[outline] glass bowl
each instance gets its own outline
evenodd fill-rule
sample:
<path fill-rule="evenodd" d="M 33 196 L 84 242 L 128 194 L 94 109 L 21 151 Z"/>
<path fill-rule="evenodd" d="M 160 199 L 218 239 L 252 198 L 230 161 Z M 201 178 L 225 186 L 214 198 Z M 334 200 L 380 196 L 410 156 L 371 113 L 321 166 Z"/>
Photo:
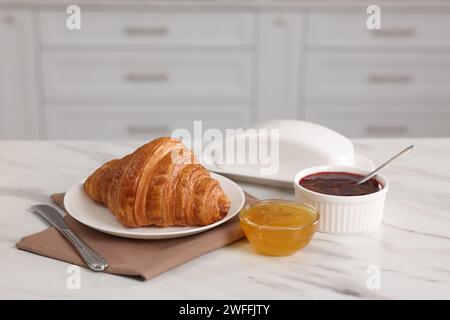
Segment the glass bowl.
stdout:
<path fill-rule="evenodd" d="M 240 222 L 241 227 L 250 243 L 255 250 L 263 254 L 275 256 L 283 256 L 290 255 L 303 248 L 309 243 L 317 228 L 320 216 L 316 209 L 309 205 L 285 200 L 271 199 L 267 200 L 257 201 L 244 207 L 239 214 Z"/>

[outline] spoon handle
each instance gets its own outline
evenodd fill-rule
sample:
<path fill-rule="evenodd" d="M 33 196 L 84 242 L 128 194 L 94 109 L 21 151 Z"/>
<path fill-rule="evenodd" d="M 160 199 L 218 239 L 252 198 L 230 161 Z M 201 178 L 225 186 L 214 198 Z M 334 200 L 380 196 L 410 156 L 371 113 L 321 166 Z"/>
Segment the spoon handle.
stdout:
<path fill-rule="evenodd" d="M 380 171 L 386 167 L 394 161 L 400 157 L 404 155 L 409 152 L 415 148 L 415 145 L 411 145 L 394 156 L 390 159 L 385 162 L 373 171 L 367 175 L 357 182 L 357 184 L 361 184 L 367 181 L 373 177 Z"/>

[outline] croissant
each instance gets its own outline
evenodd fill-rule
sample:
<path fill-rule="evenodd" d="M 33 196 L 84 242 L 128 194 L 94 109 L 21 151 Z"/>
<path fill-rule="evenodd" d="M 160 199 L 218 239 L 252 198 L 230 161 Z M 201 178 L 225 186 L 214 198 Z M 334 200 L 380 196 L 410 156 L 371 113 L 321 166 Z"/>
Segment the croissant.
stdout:
<path fill-rule="evenodd" d="M 182 144 L 180 140 L 167 137 L 162 137 L 145 144 L 132 153 L 123 158 L 109 161 L 95 171 L 84 183 L 84 189 L 89 198 L 108 207 L 119 221 L 127 227 L 158 226 L 164 227 L 171 226 L 196 226 L 209 225 L 222 219 L 229 211 L 230 201 L 218 181 L 210 177 L 209 173 L 203 166 L 198 163 L 194 154 Z"/>

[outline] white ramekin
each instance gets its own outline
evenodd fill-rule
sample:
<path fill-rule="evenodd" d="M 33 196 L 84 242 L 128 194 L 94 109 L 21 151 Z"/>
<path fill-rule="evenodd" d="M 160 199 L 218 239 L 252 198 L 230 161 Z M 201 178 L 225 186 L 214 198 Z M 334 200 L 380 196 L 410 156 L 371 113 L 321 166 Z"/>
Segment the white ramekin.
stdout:
<path fill-rule="evenodd" d="M 353 167 L 343 166 L 317 166 L 308 168 L 297 173 L 294 180 L 295 196 L 296 201 L 309 204 L 316 208 L 320 214 L 319 231 L 329 233 L 355 233 L 367 231 L 380 225 L 382 220 L 385 200 L 388 187 L 388 182 L 382 175 L 377 175 L 376 179 L 380 182 L 383 187 L 380 191 L 366 195 L 356 196 L 336 196 L 319 193 L 309 190 L 299 185 L 299 181 L 304 177 L 311 174 L 322 172 L 346 172 L 364 175 L 368 173 L 368 171 Z"/>

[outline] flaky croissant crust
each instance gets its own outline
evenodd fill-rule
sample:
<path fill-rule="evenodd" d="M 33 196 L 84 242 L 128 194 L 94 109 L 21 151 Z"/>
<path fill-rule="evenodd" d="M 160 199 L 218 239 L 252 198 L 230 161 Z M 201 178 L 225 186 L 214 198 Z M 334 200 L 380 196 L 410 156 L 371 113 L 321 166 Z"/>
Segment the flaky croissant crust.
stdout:
<path fill-rule="evenodd" d="M 99 168 L 88 178 L 84 184 L 85 193 L 93 200 L 107 206 L 121 223 L 129 227 L 138 227 L 154 225 L 163 227 L 172 226 L 182 226 L 209 225 L 222 219 L 229 211 L 230 201 L 223 191 L 218 181 L 210 177 L 209 172 L 197 162 L 195 155 L 178 140 L 168 137 L 164 137 L 154 140 L 121 159 L 111 160 Z"/>

